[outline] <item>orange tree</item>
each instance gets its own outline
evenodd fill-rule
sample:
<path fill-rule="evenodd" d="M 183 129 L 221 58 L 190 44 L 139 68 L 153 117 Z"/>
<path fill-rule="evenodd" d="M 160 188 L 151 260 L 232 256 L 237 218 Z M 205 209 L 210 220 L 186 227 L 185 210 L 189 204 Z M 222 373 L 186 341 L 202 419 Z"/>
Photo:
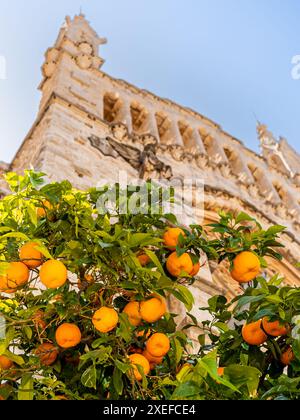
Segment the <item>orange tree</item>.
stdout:
<path fill-rule="evenodd" d="M 1 316 L 0 335 L 0 399 L 76 399 L 208 399 L 297 398 L 299 394 L 300 349 L 297 325 L 300 308 L 298 289 L 282 286 L 279 276 L 269 280 L 261 276 L 266 265 L 265 256 L 280 258 L 276 248 L 281 246 L 276 237 L 285 229 L 277 225 L 266 231 L 254 220 L 244 213 L 237 215 L 221 214 L 219 223 L 206 227 L 193 225 L 188 228 L 179 226 L 175 216 L 161 213 L 158 198 L 155 213 L 149 211 L 149 201 L 139 202 L 141 212 L 120 212 L 120 208 L 137 198 L 132 190 L 120 195 L 111 211 L 101 209 L 104 194 L 113 200 L 119 187 L 78 191 L 68 182 L 45 184 L 42 173 L 26 171 L 23 177 L 10 173 L 5 177 L 13 193 L 0 201 L 0 310 Z M 245 284 L 243 293 L 230 302 L 223 296 L 212 297 L 207 304 L 208 320 L 200 325 L 191 313 L 195 301 L 187 286 L 194 283 L 204 261 L 203 254 L 219 263 L 227 259 L 234 280 Z M 167 302 L 170 298 L 180 300 L 192 322 L 182 330 L 176 329 L 176 314 L 168 313 Z M 191 327 L 199 328 L 198 349 L 193 353 L 188 332 Z M 214 239 L 209 239 L 206 229 L 214 231 Z"/>

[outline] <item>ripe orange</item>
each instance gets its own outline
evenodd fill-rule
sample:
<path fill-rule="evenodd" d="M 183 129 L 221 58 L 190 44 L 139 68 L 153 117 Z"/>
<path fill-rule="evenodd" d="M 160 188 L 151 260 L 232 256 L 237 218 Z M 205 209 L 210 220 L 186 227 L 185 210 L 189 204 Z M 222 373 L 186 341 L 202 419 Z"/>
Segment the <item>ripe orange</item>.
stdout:
<path fill-rule="evenodd" d="M 175 250 L 179 243 L 179 238 L 181 234 L 184 237 L 186 237 L 186 235 L 184 231 L 182 229 L 178 228 L 170 228 L 164 233 L 163 238 L 164 242 L 164 246 L 171 250 Z"/>
<path fill-rule="evenodd" d="M 63 324 L 57 328 L 55 336 L 57 344 L 61 347 L 65 349 L 75 347 L 81 342 L 81 338 L 82 338 L 81 332 L 77 325 L 68 323 Z"/>
<path fill-rule="evenodd" d="M 189 272 L 190 276 L 194 277 L 199 273 L 201 266 L 200 267 L 200 262 L 199 262 L 195 264 L 194 263 L 193 269 L 191 273 L 190 274 Z"/>
<path fill-rule="evenodd" d="M 133 302 L 129 302 L 125 307 L 123 311 L 128 316 L 130 324 L 136 327 L 142 324 L 142 318 L 140 312 L 140 303 L 136 301 L 131 301 Z"/>
<path fill-rule="evenodd" d="M 151 258 L 146 254 L 141 254 L 137 256 L 138 259 L 142 267 L 146 267 L 151 261 Z"/>
<path fill-rule="evenodd" d="M 170 341 L 168 337 L 165 334 L 161 333 L 155 333 L 155 334 L 151 336 L 148 340 L 146 344 L 146 349 L 152 356 L 157 357 L 163 357 L 169 352 L 170 348 Z"/>
<path fill-rule="evenodd" d="M 57 348 L 51 343 L 43 343 L 36 349 L 35 354 L 35 355 L 39 357 L 41 364 L 45 366 L 50 366 L 55 363 L 59 353 L 58 352 Z"/>
<path fill-rule="evenodd" d="M 223 376 L 224 374 L 225 368 L 223 367 L 219 367 L 217 371 L 217 372 L 219 376 Z"/>
<path fill-rule="evenodd" d="M 247 283 L 253 280 L 260 274 L 261 270 L 261 264 L 259 258 L 252 252 L 241 252 L 234 260 L 233 265 L 233 269 L 231 272 L 233 279 L 240 283 Z"/>
<path fill-rule="evenodd" d="M 1 356 L 0 357 L 0 371 L 3 370 L 8 370 L 13 366 L 13 362 L 7 357 L 3 355 Z"/>
<path fill-rule="evenodd" d="M 37 217 L 40 218 L 45 218 L 47 214 L 46 211 L 46 209 L 51 210 L 53 207 L 51 203 L 47 200 L 44 200 L 43 203 L 43 207 L 38 207 L 36 211 L 37 213 Z"/>
<path fill-rule="evenodd" d="M 278 321 L 270 322 L 265 316 L 262 321 L 263 330 L 269 335 L 275 337 L 287 335 L 288 331 L 287 325 L 282 324 Z"/>
<path fill-rule="evenodd" d="M 35 248 L 39 246 L 40 245 L 34 242 L 28 242 L 20 248 L 19 253 L 20 260 L 30 269 L 33 269 L 39 267 L 42 263 L 43 254 Z"/>
<path fill-rule="evenodd" d="M 159 320 L 164 316 L 167 311 L 167 308 L 165 300 L 161 297 L 155 296 L 150 299 L 141 302 L 140 305 L 140 312 L 141 318 L 145 321 L 149 323 L 153 323 L 158 321 Z"/>
<path fill-rule="evenodd" d="M 144 375 L 148 375 L 150 371 L 150 365 L 148 361 L 143 355 L 139 354 L 133 354 L 129 356 L 130 361 L 133 367 L 133 371 L 135 379 L 138 381 L 142 381 L 142 376 L 139 371 L 137 367 L 137 365 L 141 366 L 143 370 L 144 374 Z"/>
<path fill-rule="evenodd" d="M 22 286 L 26 284 L 29 278 L 29 270 L 27 266 L 21 262 L 11 262 L 4 276 L 0 276 L 0 292 L 9 293 L 14 293 L 18 287 Z"/>
<path fill-rule="evenodd" d="M 93 317 L 92 321 L 96 329 L 97 330 L 102 333 L 107 333 L 115 329 L 118 323 L 119 319 L 118 313 L 117 313 L 115 309 L 106 307 L 103 307 L 96 311 Z"/>
<path fill-rule="evenodd" d="M 43 264 L 40 270 L 40 280 L 46 287 L 50 289 L 54 289 L 62 287 L 66 283 L 68 275 L 66 266 L 60 261 L 56 260 L 49 260 Z"/>
<path fill-rule="evenodd" d="M 161 364 L 163 361 L 164 357 L 156 357 L 152 355 L 146 350 L 144 350 L 143 355 L 148 360 L 150 364 L 155 364 L 153 365 Z"/>
<path fill-rule="evenodd" d="M 259 321 L 244 325 L 242 329 L 242 335 L 245 342 L 251 345 L 255 345 L 258 346 L 262 344 L 267 340 L 267 336 L 262 329 L 262 320 L 259 320 Z"/>
<path fill-rule="evenodd" d="M 178 277 L 186 273 L 189 275 L 193 272 L 194 268 L 194 265 L 190 256 L 188 253 L 185 253 L 179 257 L 178 256 L 176 252 L 174 252 L 168 257 L 166 266 L 169 273 L 174 277 Z"/>
<path fill-rule="evenodd" d="M 280 359 L 282 364 L 284 364 L 286 366 L 290 365 L 295 358 L 295 356 L 291 347 L 290 347 L 285 351 L 283 352 Z"/>

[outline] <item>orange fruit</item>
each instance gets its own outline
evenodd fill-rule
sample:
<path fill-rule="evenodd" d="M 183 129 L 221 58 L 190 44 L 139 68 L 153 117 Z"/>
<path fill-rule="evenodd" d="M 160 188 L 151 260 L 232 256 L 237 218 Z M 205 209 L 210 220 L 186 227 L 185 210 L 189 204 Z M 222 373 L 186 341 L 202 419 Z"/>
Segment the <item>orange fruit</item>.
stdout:
<path fill-rule="evenodd" d="M 102 333 L 107 333 L 115 329 L 118 323 L 119 319 L 118 313 L 115 309 L 106 307 L 103 307 L 96 311 L 93 317 L 92 321 L 96 329 L 97 330 Z"/>
<path fill-rule="evenodd" d="M 43 207 L 38 207 L 36 211 L 38 219 L 39 218 L 45 218 L 47 214 L 46 211 L 46 209 L 51 210 L 53 207 L 51 203 L 47 200 L 44 200 L 43 203 Z"/>
<path fill-rule="evenodd" d="M 233 269 L 231 272 L 233 279 L 240 283 L 247 283 L 255 279 L 261 272 L 261 264 L 259 258 L 252 252 L 242 252 L 234 259 L 233 264 Z"/>
<path fill-rule="evenodd" d="M 21 262 L 11 262 L 4 276 L 0 276 L 0 292 L 9 293 L 14 293 L 18 287 L 25 285 L 28 281 L 29 277 L 29 270 L 27 266 Z"/>
<path fill-rule="evenodd" d="M 193 272 L 194 268 L 194 265 L 190 256 L 188 253 L 185 253 L 179 257 L 178 256 L 176 252 L 174 252 L 168 257 L 166 265 L 167 267 L 168 272 L 174 277 L 178 277 L 184 274 L 185 273 L 189 275 Z"/>
<path fill-rule="evenodd" d="M 36 349 L 35 354 L 35 355 L 39 357 L 41 364 L 45 366 L 50 366 L 55 363 L 59 353 L 58 352 L 57 348 L 51 343 L 43 343 Z"/>
<path fill-rule="evenodd" d="M 163 357 L 169 352 L 170 348 L 170 341 L 168 337 L 165 334 L 161 333 L 155 333 L 155 334 L 151 336 L 148 340 L 146 344 L 146 349 L 150 354 L 151 355 L 155 357 Z"/>
<path fill-rule="evenodd" d="M 146 350 L 144 350 L 143 355 L 149 362 L 151 364 L 157 365 L 162 363 L 164 358 L 163 356 L 161 357 L 156 357 L 152 355 Z"/>
<path fill-rule="evenodd" d="M 195 264 L 194 265 L 192 270 L 193 271 L 188 274 L 192 277 L 195 277 L 199 272 L 201 267 L 200 264 L 200 262 L 199 262 Z"/>
<path fill-rule="evenodd" d="M 50 289 L 54 289 L 62 287 L 66 283 L 68 275 L 66 266 L 60 261 L 56 260 L 49 260 L 43 264 L 40 270 L 40 280 L 46 287 Z"/>
<path fill-rule="evenodd" d="M 295 358 L 295 356 L 291 347 L 290 347 L 285 351 L 283 352 L 280 359 L 282 364 L 284 364 L 286 366 L 290 365 Z"/>
<path fill-rule="evenodd" d="M 164 246 L 171 250 L 175 250 L 176 248 L 179 244 L 179 238 L 181 234 L 184 237 L 186 237 L 186 235 L 184 231 L 182 229 L 178 228 L 170 228 L 164 233 L 163 238 L 164 242 Z"/>
<path fill-rule="evenodd" d="M 251 345 L 255 345 L 258 346 L 262 344 L 266 341 L 268 337 L 267 336 L 262 329 L 262 320 L 259 320 L 259 321 L 244 325 L 242 329 L 242 335 L 245 342 Z"/>
<path fill-rule="evenodd" d="M 143 355 L 135 353 L 129 356 L 130 361 L 133 367 L 133 371 L 135 379 L 138 381 L 142 381 L 142 376 L 139 371 L 137 367 L 137 365 L 141 366 L 143 370 L 145 376 L 149 374 L 150 370 L 150 366 L 149 362 Z"/>
<path fill-rule="evenodd" d="M 123 311 L 123 313 L 127 314 L 130 324 L 136 327 L 140 325 L 142 321 L 142 318 L 140 312 L 140 303 L 136 301 L 131 301 L 133 302 L 129 302 L 125 307 Z"/>
<path fill-rule="evenodd" d="M 82 336 L 80 330 L 77 325 L 68 323 L 63 324 L 57 328 L 55 336 L 57 344 L 64 349 L 76 347 L 81 341 Z"/>
<path fill-rule="evenodd" d="M 13 362 L 7 357 L 3 355 L 1 356 L 0 357 L 0 371 L 3 370 L 8 370 L 13 366 Z"/>
<path fill-rule="evenodd" d="M 141 254 L 137 256 L 137 258 L 139 261 L 142 267 L 146 267 L 151 261 L 151 258 L 146 254 Z"/>
<path fill-rule="evenodd" d="M 287 325 L 282 324 L 278 321 L 270 322 L 265 316 L 262 321 L 263 331 L 264 329 L 265 333 L 271 336 L 275 337 L 287 335 L 288 331 Z"/>
<path fill-rule="evenodd" d="M 224 374 L 225 368 L 223 367 L 219 367 L 217 371 L 217 372 L 219 376 L 223 376 Z"/>
<path fill-rule="evenodd" d="M 164 316 L 167 311 L 167 306 L 165 300 L 161 297 L 155 296 L 151 298 L 140 303 L 140 312 L 141 318 L 145 321 L 149 323 L 153 323 L 158 321 L 159 320 Z"/>
<path fill-rule="evenodd" d="M 34 242 L 28 242 L 20 248 L 19 253 L 20 260 L 30 269 L 33 269 L 39 267 L 42 263 L 43 254 L 35 248 L 39 246 L 40 245 Z"/>

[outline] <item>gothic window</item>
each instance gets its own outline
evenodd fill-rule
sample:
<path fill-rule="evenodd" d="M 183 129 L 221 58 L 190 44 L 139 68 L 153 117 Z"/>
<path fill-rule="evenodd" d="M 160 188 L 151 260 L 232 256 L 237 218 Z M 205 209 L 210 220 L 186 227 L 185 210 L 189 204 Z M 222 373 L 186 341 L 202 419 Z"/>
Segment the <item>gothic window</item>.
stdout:
<path fill-rule="evenodd" d="M 138 133 L 136 134 L 141 134 L 145 133 L 146 129 L 148 114 L 147 110 L 137 102 L 132 102 L 130 109 L 131 113 L 132 123 L 133 132 Z"/>
<path fill-rule="evenodd" d="M 106 122 L 111 123 L 118 122 L 118 116 L 122 107 L 122 102 L 118 95 L 114 93 L 106 93 L 103 100 L 104 102 L 104 119 Z"/>
<path fill-rule="evenodd" d="M 162 113 L 163 112 L 159 112 L 155 114 L 157 125 L 161 143 L 167 143 L 170 137 L 171 121 L 166 114 Z"/>

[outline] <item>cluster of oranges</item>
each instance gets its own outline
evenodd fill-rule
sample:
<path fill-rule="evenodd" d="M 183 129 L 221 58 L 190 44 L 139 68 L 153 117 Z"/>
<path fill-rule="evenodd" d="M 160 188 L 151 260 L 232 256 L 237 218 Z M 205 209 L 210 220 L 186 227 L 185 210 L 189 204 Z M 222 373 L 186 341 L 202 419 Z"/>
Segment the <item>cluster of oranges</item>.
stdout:
<path fill-rule="evenodd" d="M 0 292 L 11 294 L 16 292 L 19 288 L 24 286 L 29 281 L 30 275 L 30 270 L 40 268 L 39 274 L 41 282 L 48 288 L 55 289 L 64 285 L 67 280 L 67 269 L 61 261 L 55 260 L 49 260 L 43 263 L 44 256 L 39 250 L 39 244 L 34 242 L 28 242 L 19 249 L 19 257 L 20 261 L 9 263 L 4 275 L 0 276 Z"/>
<path fill-rule="evenodd" d="M 129 355 L 129 359 L 133 367 L 135 379 L 141 382 L 142 378 L 138 365 L 145 375 L 148 375 L 151 370 L 157 365 L 162 363 L 164 356 L 170 351 L 170 340 L 165 334 L 159 333 L 155 333 L 151 335 L 151 330 L 137 332 L 137 337 L 146 334 L 147 338 L 146 347 L 144 351 L 140 349 L 134 349 L 133 353 Z M 130 324 L 134 327 L 143 326 L 143 322 L 154 323 L 158 321 L 165 315 L 167 308 L 165 300 L 159 296 L 152 296 L 148 299 L 140 302 L 136 301 L 129 302 L 124 308 L 123 313 L 127 315 Z M 119 321 L 119 313 L 113 308 L 103 307 L 95 312 L 92 321 L 95 328 L 102 333 L 107 333 L 114 330 L 117 326 Z"/>
<path fill-rule="evenodd" d="M 169 228 L 165 233 L 163 238 L 165 247 L 173 253 L 168 256 L 166 266 L 168 271 L 172 276 L 177 278 L 183 275 L 187 275 L 193 277 L 197 275 L 200 269 L 200 265 L 199 261 L 195 263 L 194 260 L 195 256 L 187 252 L 183 253 L 182 255 L 178 256 L 176 249 L 180 244 L 180 238 L 184 239 L 186 236 L 185 232 L 179 228 Z"/>
<path fill-rule="evenodd" d="M 246 325 L 242 329 L 242 334 L 244 341 L 250 345 L 258 346 L 263 344 L 268 340 L 268 336 L 273 338 L 286 336 L 290 330 L 290 325 L 279 323 L 281 322 L 277 320 L 271 321 L 266 317 L 255 322 L 250 323 Z M 291 347 L 287 347 L 281 354 L 281 361 L 283 365 L 288 365 L 294 360 L 295 356 L 293 352 Z"/>

